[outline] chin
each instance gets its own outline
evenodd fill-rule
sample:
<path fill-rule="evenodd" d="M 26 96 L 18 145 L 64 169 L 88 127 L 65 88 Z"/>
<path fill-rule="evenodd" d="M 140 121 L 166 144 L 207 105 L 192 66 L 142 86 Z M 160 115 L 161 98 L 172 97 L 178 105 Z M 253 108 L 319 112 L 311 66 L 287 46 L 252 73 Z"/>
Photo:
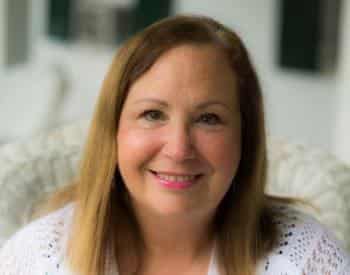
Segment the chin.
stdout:
<path fill-rule="evenodd" d="M 186 202 L 182 199 L 183 200 L 174 199 L 176 198 L 168 199 L 163 198 L 161 199 L 155 199 L 152 203 L 144 204 L 143 204 L 142 208 L 144 209 L 148 209 L 150 212 L 163 217 L 178 216 L 190 215 L 193 211 L 194 212 L 199 209 L 195 205 L 191 205 L 191 203 L 190 202 Z"/>

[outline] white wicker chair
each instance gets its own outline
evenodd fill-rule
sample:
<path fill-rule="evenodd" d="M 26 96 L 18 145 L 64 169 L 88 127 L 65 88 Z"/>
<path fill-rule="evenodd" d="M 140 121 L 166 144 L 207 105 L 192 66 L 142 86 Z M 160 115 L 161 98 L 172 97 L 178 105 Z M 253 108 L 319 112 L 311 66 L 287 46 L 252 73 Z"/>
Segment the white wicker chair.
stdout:
<path fill-rule="evenodd" d="M 88 124 L 85 120 L 78 123 L 58 129 L 48 135 L 44 134 L 25 143 L 8 144 L 0 147 L 0 248 L 4 241 L 20 227 L 28 221 L 31 214 L 33 205 L 45 195 L 52 192 L 74 176 L 81 151 L 85 138 Z M 268 177 L 268 193 L 285 196 L 291 196 L 303 198 L 311 202 L 322 211 L 311 213 L 332 230 L 335 234 L 346 246 L 350 251 L 350 168 L 325 152 L 290 143 L 269 138 L 268 149 L 269 164 Z"/>

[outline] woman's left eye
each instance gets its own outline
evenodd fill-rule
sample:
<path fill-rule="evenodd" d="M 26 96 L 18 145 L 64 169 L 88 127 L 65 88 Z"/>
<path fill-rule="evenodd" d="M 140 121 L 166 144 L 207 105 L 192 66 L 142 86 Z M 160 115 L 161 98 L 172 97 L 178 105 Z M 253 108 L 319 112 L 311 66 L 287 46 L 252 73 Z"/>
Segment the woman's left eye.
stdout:
<path fill-rule="evenodd" d="M 141 117 L 142 117 L 149 121 L 159 120 L 162 116 L 162 112 L 161 112 L 158 110 L 148 110 L 144 111 L 141 115 Z"/>
<path fill-rule="evenodd" d="M 214 125 L 222 123 L 221 122 L 221 120 L 218 115 L 211 113 L 207 113 L 202 115 L 201 114 L 200 119 L 205 123 L 210 125 Z"/>

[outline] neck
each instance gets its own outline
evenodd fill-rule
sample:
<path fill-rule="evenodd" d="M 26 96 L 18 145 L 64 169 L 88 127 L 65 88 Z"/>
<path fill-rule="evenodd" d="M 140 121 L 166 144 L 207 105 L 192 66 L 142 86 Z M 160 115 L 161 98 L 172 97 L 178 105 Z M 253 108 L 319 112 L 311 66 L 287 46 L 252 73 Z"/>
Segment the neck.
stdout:
<path fill-rule="evenodd" d="M 191 215 L 186 213 L 173 215 L 158 215 L 154 213 L 150 213 L 143 209 L 141 210 L 143 211 L 137 210 L 135 212 L 141 231 L 145 246 L 145 256 L 150 259 L 168 259 L 174 261 L 178 260 L 183 261 L 194 262 L 195 260 L 208 255 L 211 251 L 214 242 L 213 219 L 213 214 L 193 214 Z"/>

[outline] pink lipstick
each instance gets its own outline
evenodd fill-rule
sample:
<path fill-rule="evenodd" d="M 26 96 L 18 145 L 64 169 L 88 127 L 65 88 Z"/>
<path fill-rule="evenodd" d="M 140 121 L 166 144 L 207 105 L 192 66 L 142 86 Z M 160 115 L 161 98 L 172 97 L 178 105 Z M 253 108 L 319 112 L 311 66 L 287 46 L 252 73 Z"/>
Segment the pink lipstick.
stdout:
<path fill-rule="evenodd" d="M 151 172 L 151 173 L 158 183 L 167 188 L 176 190 L 180 190 L 192 187 L 194 185 L 198 182 L 198 180 L 201 176 L 202 175 L 197 175 L 193 180 L 183 181 L 174 181 L 166 180 L 160 177 L 159 176 L 156 172 L 152 171 Z"/>

